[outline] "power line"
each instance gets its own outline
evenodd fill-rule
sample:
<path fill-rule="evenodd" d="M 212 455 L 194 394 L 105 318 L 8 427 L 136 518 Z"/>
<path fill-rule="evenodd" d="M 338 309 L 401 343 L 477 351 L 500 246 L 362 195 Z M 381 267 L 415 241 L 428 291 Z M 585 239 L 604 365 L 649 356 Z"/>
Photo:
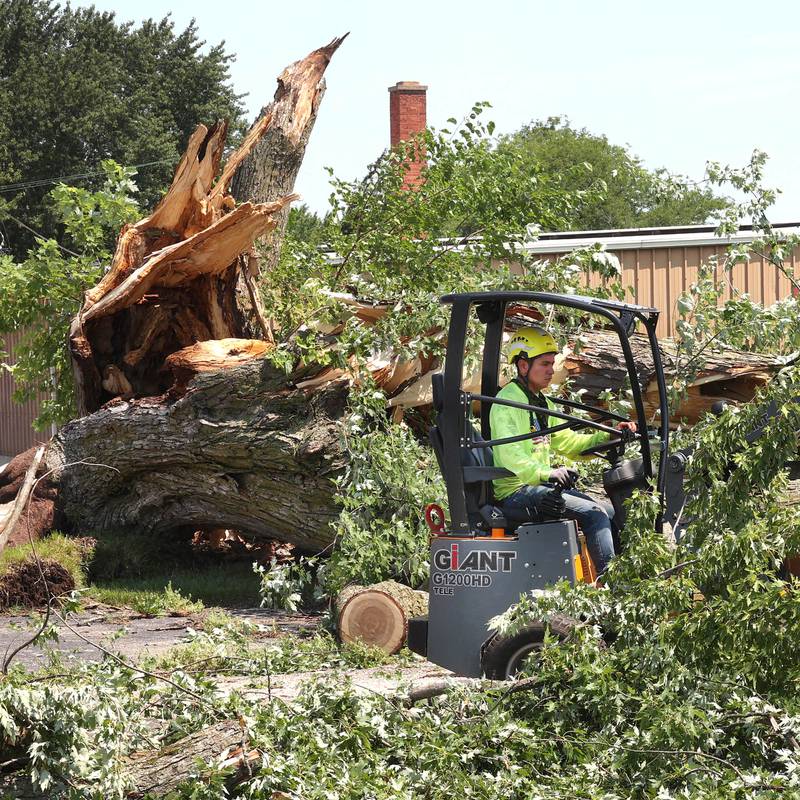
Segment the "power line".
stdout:
<path fill-rule="evenodd" d="M 44 241 L 49 241 L 49 239 L 9 213 L 6 212 L 4 216 L 13 221 L 31 233 L 38 239 Z M 82 257 L 81 254 L 76 253 L 62 245 L 54 239 L 52 239 L 56 245 L 58 247 L 65 252 L 75 257 Z"/>
<path fill-rule="evenodd" d="M 47 185 L 63 182 L 70 182 L 105 174 L 104 169 L 90 172 L 65 176 L 39 179 L 9 184 L 0 186 L 0 193 L 5 193 L 18 191 L 30 188 L 36 188 Z M 155 161 L 147 162 L 135 165 L 131 168 L 137 169 L 157 165 L 174 163 L 172 159 L 167 159 Z"/>

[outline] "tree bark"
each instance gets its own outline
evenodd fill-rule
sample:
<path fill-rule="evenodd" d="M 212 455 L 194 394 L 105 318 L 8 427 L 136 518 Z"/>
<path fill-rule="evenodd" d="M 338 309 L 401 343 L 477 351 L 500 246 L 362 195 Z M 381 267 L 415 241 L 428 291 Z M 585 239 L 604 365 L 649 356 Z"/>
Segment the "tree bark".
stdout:
<path fill-rule="evenodd" d="M 288 386 L 286 376 L 263 359 L 254 359 L 224 371 L 197 373 L 184 396 L 171 403 L 161 398 L 119 401 L 64 426 L 52 441 L 46 455 L 47 467 L 60 473 L 57 508 L 73 530 L 101 535 L 108 531 L 164 535 L 176 530 L 229 528 L 256 538 L 276 538 L 291 542 L 306 551 L 316 552 L 330 544 L 334 535 L 329 525 L 338 512 L 333 481 L 346 464 L 337 425 L 346 401 L 346 387 L 340 383 L 310 397 Z"/>
<path fill-rule="evenodd" d="M 127 798 L 164 797 L 176 789 L 180 784 L 192 779 L 200 783 L 204 782 L 204 771 L 210 774 L 211 770 L 198 769 L 199 762 L 213 762 L 232 771 L 224 783 L 228 791 L 258 770 L 262 754 L 248 745 L 238 721 L 231 720 L 218 723 L 180 740 L 176 743 L 159 751 L 130 756 L 127 760 L 127 770 L 135 788 L 126 794 Z"/>
<path fill-rule="evenodd" d="M 269 128 L 252 150 L 239 164 L 231 185 L 234 198 L 238 201 L 269 202 L 292 192 L 305 151 L 326 87 L 323 75 L 333 55 L 347 36 L 345 34 L 301 60 L 288 66 L 278 78 L 278 85 L 272 102 L 262 109 L 256 127 L 263 118 L 270 118 Z M 267 253 L 260 266 L 267 271 L 276 263 L 279 253 L 277 248 L 268 245 Z M 284 230 L 289 215 L 286 207 L 279 216 L 277 223 L 278 239 Z"/>
<path fill-rule="evenodd" d="M 292 192 L 326 87 L 323 75 L 332 57 L 347 35 L 345 34 L 301 60 L 288 66 L 278 78 L 278 85 L 272 102 L 263 108 L 251 132 L 266 119 L 270 120 L 268 128 L 249 153 L 237 166 L 231 185 L 234 198 L 238 201 L 267 203 Z M 250 336 L 263 335 L 269 338 L 269 323 L 265 318 L 257 288 L 260 273 L 267 273 L 277 265 L 280 254 L 280 244 L 288 219 L 288 205 L 277 214 L 274 238 L 262 242 L 260 257 L 251 256 L 240 273 L 238 289 L 245 322 L 245 333 Z"/>
<path fill-rule="evenodd" d="M 719 399 L 746 403 L 753 399 L 758 389 L 770 381 L 784 364 L 779 357 L 731 349 L 710 348 L 700 356 L 702 367 L 689 387 L 687 397 L 677 409 L 671 409 L 671 421 L 677 422 L 683 419 L 694 425 Z M 624 387 L 628 375 L 617 334 L 599 329 L 583 336 L 579 352 L 566 357 L 564 365 L 571 380 L 570 387 L 586 389 L 586 402 L 595 403 L 600 392 L 607 388 L 618 391 Z M 658 408 L 658 398 L 654 367 L 647 338 L 644 334 L 636 334 L 630 338 L 640 384 L 644 390 L 646 412 L 651 416 Z M 672 339 L 663 339 L 659 341 L 665 376 L 668 383 L 676 377 L 679 369 L 677 346 Z"/>
<path fill-rule="evenodd" d="M 76 382 L 79 414 L 92 413 L 114 397 L 150 397 L 163 394 L 171 387 L 169 371 L 164 369 L 166 359 L 175 352 L 203 341 L 233 338 L 269 337 L 262 314 L 255 313 L 256 325 L 249 322 L 257 294 L 248 283 L 253 265 L 252 251 L 254 240 L 272 233 L 271 246 L 277 252 L 288 207 L 296 197 L 283 189 L 293 185 L 322 96 L 320 85 L 325 68 L 342 40 L 337 39 L 287 68 L 279 79 L 279 92 L 228 161 L 218 179 L 228 125 L 221 121 L 209 129 L 200 124 L 191 138 L 166 195 L 150 216 L 122 230 L 110 269 L 98 285 L 86 293 L 83 307 L 72 323 L 69 339 Z M 236 172 L 253 176 L 253 180 L 240 179 L 238 195 L 244 202 L 237 207 L 228 190 Z M 269 196 L 270 201 L 252 202 Z"/>

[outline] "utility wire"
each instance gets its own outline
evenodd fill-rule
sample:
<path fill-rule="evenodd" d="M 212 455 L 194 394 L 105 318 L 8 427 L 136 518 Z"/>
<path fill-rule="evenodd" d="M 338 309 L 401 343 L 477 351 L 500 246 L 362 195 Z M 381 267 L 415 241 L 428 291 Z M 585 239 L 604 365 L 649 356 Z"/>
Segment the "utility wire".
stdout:
<path fill-rule="evenodd" d="M 92 177 L 105 174 L 104 170 L 99 170 L 90 172 L 59 177 L 38 179 L 8 184 L 0 186 L 0 193 L 5 193 L 18 191 L 30 188 L 36 188 L 47 185 L 62 182 L 68 182 Z M 174 163 L 174 159 L 166 159 L 138 164 L 131 166 L 135 169 L 157 165 Z"/>
<path fill-rule="evenodd" d="M 42 241 L 49 241 L 50 239 L 32 228 L 22 221 L 7 212 L 3 212 L 5 217 L 15 222 L 23 228 L 34 235 L 38 239 Z M 52 239 L 56 245 L 58 247 L 65 252 L 75 257 L 82 257 L 81 254 L 76 253 L 62 245 L 54 239 Z"/>

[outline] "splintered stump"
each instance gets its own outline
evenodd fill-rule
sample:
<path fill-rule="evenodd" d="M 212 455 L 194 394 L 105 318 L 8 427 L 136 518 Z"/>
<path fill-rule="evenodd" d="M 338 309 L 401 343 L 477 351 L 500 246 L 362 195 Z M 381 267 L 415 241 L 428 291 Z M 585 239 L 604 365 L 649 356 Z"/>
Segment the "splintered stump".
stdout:
<path fill-rule="evenodd" d="M 291 193 L 323 93 L 325 69 L 343 39 L 336 39 L 287 68 L 279 78 L 275 98 L 247 134 L 240 148 L 223 164 L 227 124 L 199 125 L 190 139 L 166 194 L 149 216 L 122 229 L 111 265 L 101 281 L 85 293 L 83 305 L 71 324 L 69 339 L 79 417 L 63 427 L 34 465 L 32 453 L 24 454 L 0 476 L 0 545 L 41 534 L 56 523 L 71 531 L 101 535 L 107 531 L 166 534 L 227 527 L 258 538 L 282 539 L 312 552 L 331 544 L 330 522 L 337 513 L 332 479 L 344 466 L 336 423 L 346 399 L 346 387 L 336 385 L 309 395 L 296 389 L 290 376 L 270 365 L 264 356 L 276 345 L 257 301 L 255 242 L 269 236 L 273 253 L 278 251 L 282 223 L 295 196 Z M 238 200 L 229 189 L 237 173 Z M 47 482 L 34 482 L 47 472 Z"/>
<path fill-rule="evenodd" d="M 254 334 L 270 342 L 271 329 L 258 302 L 256 241 L 269 236 L 272 250 L 277 252 L 289 204 L 298 197 L 291 193 L 324 91 L 324 71 L 343 39 L 336 39 L 287 68 L 279 77 L 276 97 L 249 131 L 240 147 L 222 166 L 228 123 L 220 121 L 210 127 L 199 125 L 190 139 L 167 193 L 148 217 L 121 230 L 112 264 L 100 282 L 85 293 L 84 304 L 72 323 L 69 338 L 80 415 L 92 413 L 111 400 L 162 396 L 174 388 L 168 361 L 176 352 L 218 340 L 252 340 Z M 238 204 L 229 188 L 236 175 Z"/>
<path fill-rule="evenodd" d="M 369 586 L 350 585 L 341 591 L 336 602 L 336 614 L 338 631 L 343 642 L 358 642 L 377 647 L 390 654 L 398 652 L 404 646 L 408 632 L 408 620 L 413 617 L 428 614 L 428 596 L 426 592 L 418 591 L 393 581 L 387 581 Z"/>

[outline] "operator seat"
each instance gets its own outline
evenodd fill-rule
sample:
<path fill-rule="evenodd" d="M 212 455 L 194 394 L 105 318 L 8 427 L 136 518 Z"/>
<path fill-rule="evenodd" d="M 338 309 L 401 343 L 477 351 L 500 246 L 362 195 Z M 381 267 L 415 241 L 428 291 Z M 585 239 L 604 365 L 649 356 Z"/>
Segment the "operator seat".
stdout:
<path fill-rule="evenodd" d="M 493 528 L 504 528 L 507 534 L 513 533 L 519 525 L 539 521 L 533 517 L 528 509 L 521 509 L 510 515 L 494 503 L 492 479 L 513 474 L 508 471 L 494 466 L 493 455 L 491 447 L 465 448 L 462 452 L 462 460 L 465 499 L 468 520 L 472 529 L 487 533 Z M 442 436 L 438 426 L 433 425 L 429 431 L 429 437 L 441 471 L 444 476 L 443 461 L 444 444 Z M 437 373 L 432 375 L 433 403 L 437 414 L 442 412 L 443 375 Z M 473 443 L 486 441 L 468 420 L 466 435 Z"/>

